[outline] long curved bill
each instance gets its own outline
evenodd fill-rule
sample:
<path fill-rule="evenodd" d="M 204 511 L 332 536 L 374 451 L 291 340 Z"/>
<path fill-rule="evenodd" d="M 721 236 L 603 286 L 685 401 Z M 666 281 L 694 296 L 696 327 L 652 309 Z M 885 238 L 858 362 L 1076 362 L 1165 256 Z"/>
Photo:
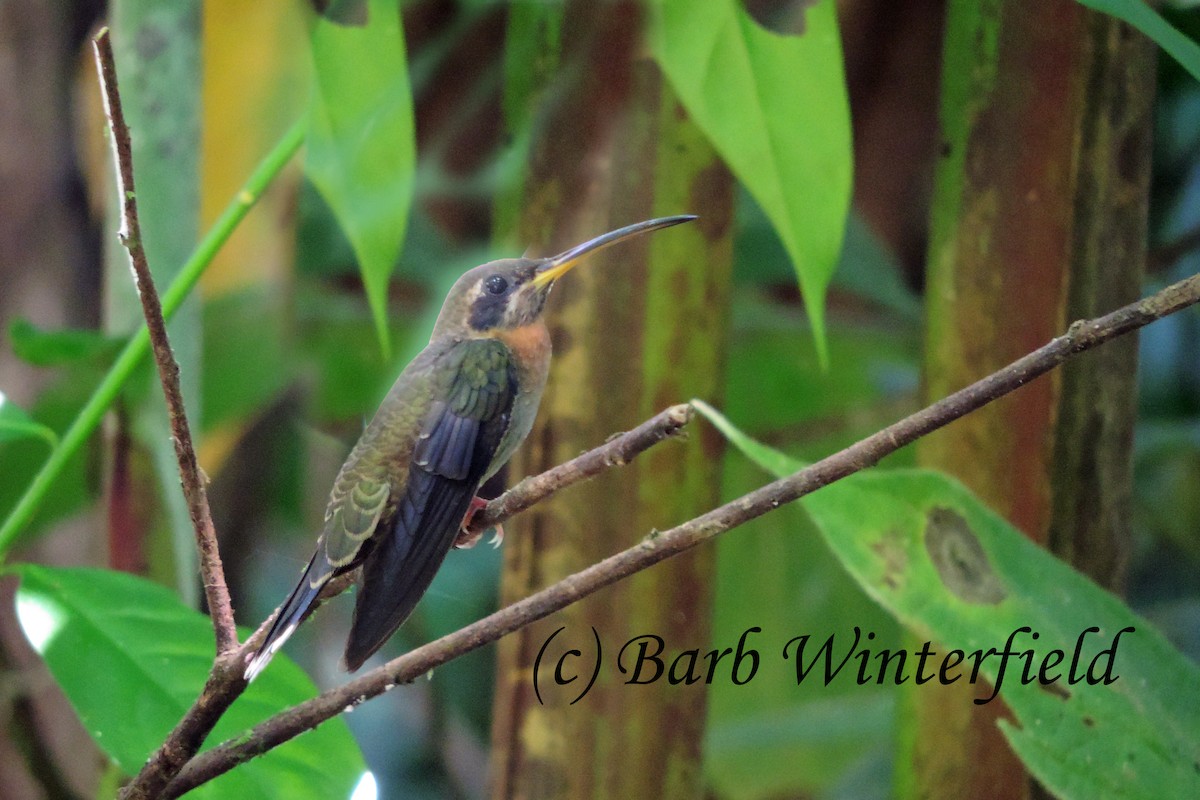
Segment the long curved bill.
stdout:
<path fill-rule="evenodd" d="M 669 227 L 697 219 L 696 215 L 678 215 L 639 222 L 601 235 L 574 247 L 548 260 L 540 266 L 533 280 L 534 285 L 540 287 L 553 282 L 574 267 L 584 256 L 600 250 L 633 236 Z"/>

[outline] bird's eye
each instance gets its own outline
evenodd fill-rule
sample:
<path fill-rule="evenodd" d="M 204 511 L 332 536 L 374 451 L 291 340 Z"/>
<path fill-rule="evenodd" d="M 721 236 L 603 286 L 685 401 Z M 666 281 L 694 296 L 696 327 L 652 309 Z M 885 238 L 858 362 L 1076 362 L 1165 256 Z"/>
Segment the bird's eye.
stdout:
<path fill-rule="evenodd" d="M 507 291 L 508 287 L 508 281 L 502 276 L 498 275 L 494 275 L 485 280 L 484 287 L 488 293 L 495 295 L 500 295 Z"/>

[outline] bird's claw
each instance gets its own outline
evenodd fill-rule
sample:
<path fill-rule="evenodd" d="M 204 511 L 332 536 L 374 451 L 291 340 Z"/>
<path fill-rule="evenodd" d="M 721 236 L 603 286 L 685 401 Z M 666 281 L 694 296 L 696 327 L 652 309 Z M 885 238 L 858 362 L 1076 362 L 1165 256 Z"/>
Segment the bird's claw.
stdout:
<path fill-rule="evenodd" d="M 471 531 L 471 523 L 476 513 L 487 505 L 488 501 L 478 497 L 474 497 L 465 515 L 459 532 L 453 544 L 454 549 L 469 549 L 475 546 L 482 537 L 483 531 Z M 504 534 L 502 525 L 498 524 L 492 528 L 493 534 L 488 543 L 497 549 L 502 542 Z"/>
<path fill-rule="evenodd" d="M 453 545 L 454 549 L 469 549 L 475 546 L 482 537 L 483 531 L 473 531 L 464 526 L 459 532 L 457 537 Z M 503 541 L 504 533 L 502 525 L 498 524 L 491 529 L 493 533 L 487 542 L 495 548 L 499 548 Z"/>
<path fill-rule="evenodd" d="M 473 532 L 464 527 L 459 532 L 453 544 L 453 549 L 469 549 L 474 547 L 478 542 L 483 532 Z"/>

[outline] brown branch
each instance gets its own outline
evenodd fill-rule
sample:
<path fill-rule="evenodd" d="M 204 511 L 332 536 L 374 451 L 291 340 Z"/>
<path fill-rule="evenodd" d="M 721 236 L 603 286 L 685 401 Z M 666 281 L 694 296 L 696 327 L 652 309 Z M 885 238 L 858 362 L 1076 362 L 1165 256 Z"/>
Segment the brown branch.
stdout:
<path fill-rule="evenodd" d="M 1200 301 L 1199 274 L 1102 317 L 1072 324 L 1067 333 L 1006 367 L 851 446 L 786 478 L 780 479 L 661 534 L 653 535 L 629 548 L 466 627 L 412 651 L 348 683 L 283 712 L 254 727 L 249 734 L 227 742 L 193 759 L 166 788 L 165 797 L 173 798 L 371 698 L 409 681 L 452 659 L 547 616 L 600 589 L 699 544 L 841 478 L 877 463 L 881 458 L 931 432 L 1011 392 L 1060 365 L 1072 355 L 1090 349 Z"/>
<path fill-rule="evenodd" d="M 257 648 L 277 613 L 278 608 L 238 650 L 219 657 L 200 696 L 135 778 L 122 792 L 124 800 L 138 800 L 159 797 L 168 783 L 195 754 L 227 708 L 247 688 L 243 676 L 246 660 Z M 691 406 L 680 404 L 666 409 L 633 430 L 611 437 L 607 442 L 539 475 L 525 479 L 493 501 L 476 515 L 474 522 L 481 529 L 495 525 L 574 484 L 590 478 L 611 467 L 623 465 L 659 442 L 679 435 L 693 417 Z M 352 571 L 330 581 L 321 595 L 321 602 L 341 593 L 356 579 L 357 571 Z"/>
<path fill-rule="evenodd" d="M 160 301 L 147 261 L 140 229 L 133 169 L 130 133 L 124 117 L 115 68 L 115 62 L 108 28 L 103 28 L 92 41 L 106 114 L 111 129 L 119 195 L 122 205 L 122 222 L 119 237 L 129 254 L 166 402 L 183 491 L 195 531 L 206 598 L 213 622 L 218 655 L 237 648 L 237 636 L 231 603 L 223 572 L 205 489 L 195 455 L 179 382 L 179 369 L 171 351 Z"/>
<path fill-rule="evenodd" d="M 610 438 L 605 444 L 536 476 L 526 478 L 491 502 L 472 519 L 471 530 L 481 532 L 533 506 L 561 489 L 592 477 L 613 466 L 622 466 L 642 452 L 662 440 L 677 435 L 692 419 L 694 412 L 688 404 L 679 404 L 666 409 L 632 430 Z"/>

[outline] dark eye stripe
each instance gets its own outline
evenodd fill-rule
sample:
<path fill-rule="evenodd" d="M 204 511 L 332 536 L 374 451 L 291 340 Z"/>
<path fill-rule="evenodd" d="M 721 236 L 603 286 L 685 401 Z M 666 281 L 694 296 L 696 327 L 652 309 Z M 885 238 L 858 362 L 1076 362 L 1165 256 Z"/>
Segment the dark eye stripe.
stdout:
<path fill-rule="evenodd" d="M 507 305 L 508 297 L 502 294 L 498 295 L 489 293 L 486 289 L 477 297 L 472 306 L 468 324 L 476 330 L 486 330 L 501 325 Z"/>

